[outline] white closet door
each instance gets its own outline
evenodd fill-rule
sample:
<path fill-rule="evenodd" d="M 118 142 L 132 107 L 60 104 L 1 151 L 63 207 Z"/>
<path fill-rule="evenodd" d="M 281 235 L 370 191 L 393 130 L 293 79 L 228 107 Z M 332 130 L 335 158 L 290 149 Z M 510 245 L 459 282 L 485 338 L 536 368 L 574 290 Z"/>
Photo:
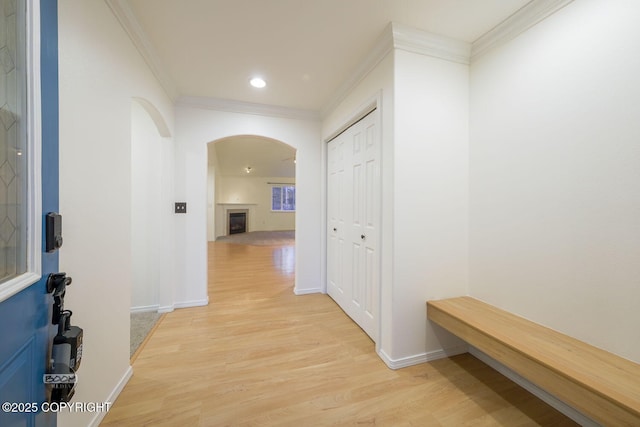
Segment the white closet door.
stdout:
<path fill-rule="evenodd" d="M 375 341 L 378 335 L 379 279 L 379 257 L 378 248 L 379 236 L 380 200 L 379 196 L 380 188 L 379 142 L 375 114 L 370 114 L 329 143 L 328 170 L 328 219 L 328 293 L 355 322 Z"/>
<path fill-rule="evenodd" d="M 345 220 L 344 213 L 345 205 L 344 200 L 346 192 L 344 185 L 345 172 L 344 167 L 344 137 L 330 142 L 328 146 L 328 181 L 327 190 L 329 195 L 327 208 L 328 212 L 327 267 L 327 292 L 341 307 L 346 300 L 343 278 L 343 265 L 342 261 L 345 251 Z"/>

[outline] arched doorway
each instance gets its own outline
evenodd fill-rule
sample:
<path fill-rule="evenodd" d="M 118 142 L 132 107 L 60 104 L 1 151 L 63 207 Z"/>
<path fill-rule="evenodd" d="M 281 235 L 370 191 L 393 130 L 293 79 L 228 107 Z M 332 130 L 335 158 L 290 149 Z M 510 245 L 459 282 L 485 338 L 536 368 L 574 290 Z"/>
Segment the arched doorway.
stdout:
<path fill-rule="evenodd" d="M 250 135 L 239 135 L 222 139 L 208 143 L 207 206 L 207 236 L 209 241 L 234 234 L 262 232 L 295 231 L 296 149 L 284 143 L 274 139 Z"/>
<path fill-rule="evenodd" d="M 207 281 L 209 273 L 207 267 L 207 146 L 212 142 L 243 135 L 252 135 L 285 142 L 296 149 L 296 206 L 295 223 L 296 233 L 295 256 L 295 283 L 293 291 L 297 295 L 322 292 L 322 235 L 324 230 L 322 200 L 323 170 L 320 122 L 310 117 L 286 116 L 261 112 L 231 111 L 180 103 L 176 108 L 176 121 L 180 124 L 176 133 L 175 170 L 175 200 L 188 202 L 188 214 L 176 216 L 175 229 L 176 280 L 181 284 L 174 289 L 175 308 L 209 304 Z"/>

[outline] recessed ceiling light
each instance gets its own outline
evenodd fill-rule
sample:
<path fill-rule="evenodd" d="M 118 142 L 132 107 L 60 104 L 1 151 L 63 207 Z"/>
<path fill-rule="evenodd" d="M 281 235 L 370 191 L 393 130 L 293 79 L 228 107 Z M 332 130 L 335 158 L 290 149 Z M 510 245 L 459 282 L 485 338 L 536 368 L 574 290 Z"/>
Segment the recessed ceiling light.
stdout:
<path fill-rule="evenodd" d="M 251 87 L 252 86 L 256 88 L 264 88 L 266 85 L 266 83 L 264 79 L 257 77 L 255 77 L 250 80 Z"/>

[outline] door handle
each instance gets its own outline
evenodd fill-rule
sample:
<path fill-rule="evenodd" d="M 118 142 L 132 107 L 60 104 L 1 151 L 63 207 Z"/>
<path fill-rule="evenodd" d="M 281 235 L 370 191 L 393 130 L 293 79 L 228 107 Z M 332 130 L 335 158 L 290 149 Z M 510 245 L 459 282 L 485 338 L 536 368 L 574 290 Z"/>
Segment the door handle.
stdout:
<path fill-rule="evenodd" d="M 337 230 L 337 228 L 334 227 L 333 230 L 335 233 Z"/>
<path fill-rule="evenodd" d="M 367 237 L 363 234 L 360 236 L 362 240 L 363 240 Z"/>

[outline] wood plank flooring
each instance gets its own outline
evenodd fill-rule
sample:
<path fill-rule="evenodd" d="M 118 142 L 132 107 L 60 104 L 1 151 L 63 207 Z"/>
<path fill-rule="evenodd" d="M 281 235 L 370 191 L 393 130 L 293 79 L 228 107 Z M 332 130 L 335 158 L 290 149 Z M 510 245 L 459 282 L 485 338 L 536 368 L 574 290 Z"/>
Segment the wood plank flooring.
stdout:
<path fill-rule="evenodd" d="M 319 294 L 300 296 L 293 295 L 294 246 L 264 247 L 215 242 L 209 245 L 209 306 L 177 310 L 166 315 L 134 362 L 134 375 L 103 421 L 102 426 L 361 426 L 572 426 L 576 424 L 469 354 L 397 370 L 389 370 L 375 353 L 373 343 L 363 331 L 348 318 L 328 296 Z"/>

